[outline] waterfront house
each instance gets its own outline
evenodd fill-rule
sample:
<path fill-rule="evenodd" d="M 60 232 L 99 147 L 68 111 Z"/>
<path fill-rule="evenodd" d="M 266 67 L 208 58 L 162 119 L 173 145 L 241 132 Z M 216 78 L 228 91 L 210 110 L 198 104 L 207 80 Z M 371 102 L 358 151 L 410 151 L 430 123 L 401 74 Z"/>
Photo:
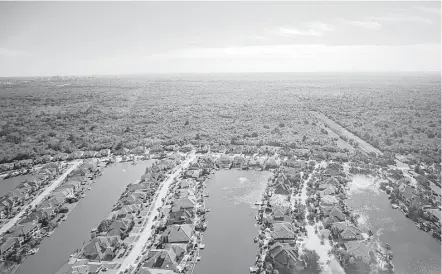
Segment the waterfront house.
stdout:
<path fill-rule="evenodd" d="M 243 154 L 248 155 L 253 155 L 257 153 L 258 153 L 258 148 L 255 146 L 245 146 L 243 149 Z"/>
<path fill-rule="evenodd" d="M 247 165 L 249 169 L 262 169 L 262 165 L 261 164 L 257 159 L 252 158 L 248 161 Z"/>
<path fill-rule="evenodd" d="M 188 208 L 184 208 L 175 205 L 170 208 L 168 223 L 176 224 L 191 223 L 193 222 L 193 219 L 195 215 L 194 212 L 193 207 L 192 209 Z"/>
<path fill-rule="evenodd" d="M 274 269 L 278 270 L 279 274 L 288 274 L 297 273 L 301 271 L 305 268 L 305 262 L 302 260 L 300 258 L 297 247 L 291 244 L 283 243 L 277 243 L 272 245 L 269 250 L 268 255 L 271 260 Z"/>
<path fill-rule="evenodd" d="M 136 192 L 129 194 L 128 196 L 120 200 L 123 205 L 140 204 L 144 203 L 144 199 L 145 199 L 147 194 L 143 192 L 134 193 Z"/>
<path fill-rule="evenodd" d="M 222 156 L 218 159 L 217 163 L 220 168 L 230 169 L 232 164 L 232 159 L 230 157 L 226 156 Z"/>
<path fill-rule="evenodd" d="M 144 154 L 145 150 L 145 148 L 141 146 L 137 146 L 139 147 L 136 147 L 131 150 L 131 154 L 140 155 Z"/>
<path fill-rule="evenodd" d="M 239 168 L 241 169 L 245 165 L 246 161 L 244 157 L 239 156 L 235 156 L 233 160 L 232 167 L 233 168 Z"/>
<path fill-rule="evenodd" d="M 89 242 L 83 249 L 82 254 L 84 258 L 94 261 L 104 261 L 102 260 L 108 261 L 112 260 L 115 256 L 113 249 L 117 246 L 119 241 L 117 236 L 98 236 L 89 241 Z"/>
<path fill-rule="evenodd" d="M 264 164 L 265 169 L 267 170 L 271 169 L 275 169 L 279 167 L 279 166 L 273 158 L 269 158 Z"/>
<path fill-rule="evenodd" d="M 321 205 L 330 206 L 334 205 L 339 203 L 339 202 L 335 196 L 331 195 L 324 195 L 321 199 Z"/>
<path fill-rule="evenodd" d="M 168 226 L 166 230 L 163 234 L 166 243 L 186 243 L 190 242 L 192 237 L 194 233 L 194 230 L 193 225 L 189 224 L 183 224 L 181 225 L 172 225 Z"/>
<path fill-rule="evenodd" d="M 134 274 L 175 274 L 176 272 L 172 270 L 161 269 L 157 270 L 158 269 L 152 269 L 148 267 L 142 267 Z"/>
<path fill-rule="evenodd" d="M 439 223 L 441 222 L 441 212 L 440 208 L 434 209 L 436 208 L 428 208 L 430 209 L 425 209 L 425 213 L 431 220 L 431 221 Z"/>
<path fill-rule="evenodd" d="M 362 240 L 363 238 L 361 230 L 352 224 L 345 222 L 337 222 L 332 224 L 330 229 L 333 239 L 337 241 L 347 241 Z"/>
<path fill-rule="evenodd" d="M 354 259 L 352 265 L 353 263 L 352 269 L 364 269 L 364 268 L 368 270 L 367 266 L 372 262 L 376 262 L 375 249 L 365 242 L 363 241 L 352 241 L 344 243 L 344 247 L 350 257 Z"/>
<path fill-rule="evenodd" d="M 411 206 L 417 202 L 419 198 L 417 195 L 416 191 L 409 185 L 405 185 L 404 187 L 399 189 L 399 196 L 402 201 L 404 201 L 405 204 L 410 207 Z"/>
<path fill-rule="evenodd" d="M 273 222 L 291 222 L 292 218 L 290 216 L 289 208 L 284 207 L 280 206 L 273 206 L 272 209 Z"/>
<path fill-rule="evenodd" d="M 322 207 L 322 210 L 325 218 L 323 222 L 325 228 L 328 229 L 333 224 L 337 222 L 341 222 L 346 220 L 345 216 L 339 208 L 335 206 L 331 207 Z"/>
<path fill-rule="evenodd" d="M 8 235 L 10 237 L 23 237 L 27 239 L 29 239 L 33 237 L 38 230 L 39 229 L 39 225 L 35 223 L 31 222 L 26 222 L 28 223 L 20 224 L 14 226 Z"/>
<path fill-rule="evenodd" d="M 1 244 L 0 249 L 0 254 L 3 258 L 4 259 L 13 251 L 15 247 L 20 245 L 20 241 L 18 238 L 14 237 L 9 237 Z"/>
<path fill-rule="evenodd" d="M 295 231 L 296 233 L 296 228 L 292 223 L 286 222 L 282 222 L 280 223 L 273 223 L 272 227 L 273 226 L 271 234 L 272 239 L 279 242 L 290 242 L 295 240 L 296 236 Z"/>
<path fill-rule="evenodd" d="M 100 157 L 106 157 L 110 156 L 111 151 L 109 150 L 111 149 L 103 149 L 99 151 L 97 156 Z"/>
<path fill-rule="evenodd" d="M 290 186 L 289 188 L 288 184 L 281 179 L 277 179 L 273 185 L 272 186 L 274 189 L 274 193 L 277 194 L 286 195 L 290 195 L 291 193 Z"/>
<path fill-rule="evenodd" d="M 76 151 L 72 152 L 70 155 L 69 153 L 68 159 L 77 159 L 81 158 L 84 152 L 82 151 Z"/>
<path fill-rule="evenodd" d="M 110 224 L 109 228 L 106 233 L 107 236 L 120 236 L 120 238 L 122 234 L 128 232 L 133 228 L 134 224 L 133 220 L 132 220 L 129 218 L 121 218 L 123 219 L 115 220 L 111 223 L 113 224 Z"/>
<path fill-rule="evenodd" d="M 179 258 L 177 255 L 173 250 L 172 248 L 169 248 L 165 249 L 151 249 L 148 253 L 147 257 L 143 265 L 143 266 L 147 268 L 158 269 L 164 269 L 174 271 L 178 268 L 177 267 L 181 261 L 183 254 Z"/>

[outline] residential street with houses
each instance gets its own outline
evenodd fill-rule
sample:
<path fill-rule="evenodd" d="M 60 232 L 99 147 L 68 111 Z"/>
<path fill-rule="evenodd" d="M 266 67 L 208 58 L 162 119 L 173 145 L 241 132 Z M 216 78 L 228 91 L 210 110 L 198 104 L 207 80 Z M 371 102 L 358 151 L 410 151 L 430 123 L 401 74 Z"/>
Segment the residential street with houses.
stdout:
<path fill-rule="evenodd" d="M 69 174 L 81 164 L 83 163 L 83 160 L 78 160 L 73 162 L 71 167 L 66 170 L 62 175 L 52 182 L 52 184 L 50 185 L 39 195 L 31 202 L 26 206 L 15 216 L 6 223 L 0 228 L 0 235 L 4 234 L 7 231 L 16 224 L 25 213 L 27 209 L 33 208 L 34 207 L 41 203 L 47 196 L 59 186 Z"/>
<path fill-rule="evenodd" d="M 159 214 L 158 210 L 163 204 L 162 198 L 165 198 L 171 184 L 174 180 L 182 171 L 182 170 L 186 169 L 189 165 L 196 157 L 195 151 L 192 151 L 189 155 L 187 160 L 184 161 L 181 165 L 161 186 L 147 222 L 146 221 L 144 229 L 129 255 L 125 259 L 121 264 L 119 269 L 124 271 L 133 265 L 134 265 L 138 257 L 142 254 L 143 248 L 149 238 L 152 234 L 152 225 L 154 221 Z"/>

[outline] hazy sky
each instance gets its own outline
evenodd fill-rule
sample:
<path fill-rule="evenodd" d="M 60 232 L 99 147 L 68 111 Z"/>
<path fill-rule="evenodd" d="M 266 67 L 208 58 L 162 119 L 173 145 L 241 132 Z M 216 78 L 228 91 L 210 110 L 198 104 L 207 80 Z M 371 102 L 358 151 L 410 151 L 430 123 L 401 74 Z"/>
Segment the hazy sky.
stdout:
<path fill-rule="evenodd" d="M 108 2 L 47 2 L 43 3 L 15 2 L 0 2 L 0 76 L 112 74 L 186 72 L 255 72 L 294 71 L 388 71 L 408 70 L 440 71 L 441 59 L 441 2 L 327 2 L 282 2 L 278 3 L 254 2 Z"/>

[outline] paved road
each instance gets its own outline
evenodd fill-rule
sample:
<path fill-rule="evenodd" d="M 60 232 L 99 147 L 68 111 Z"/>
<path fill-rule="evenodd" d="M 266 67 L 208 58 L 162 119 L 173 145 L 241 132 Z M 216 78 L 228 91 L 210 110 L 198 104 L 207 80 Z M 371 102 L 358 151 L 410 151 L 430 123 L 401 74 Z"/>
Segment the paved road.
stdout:
<path fill-rule="evenodd" d="M 189 157 L 181 165 L 167 180 L 163 182 L 158 193 L 158 195 L 151 210 L 151 214 L 148 219 L 142 232 L 138 240 L 129 254 L 122 263 L 119 269 L 124 271 L 135 263 L 137 259 L 142 253 L 144 245 L 145 245 L 152 233 L 152 225 L 155 217 L 159 215 L 158 209 L 163 205 L 162 199 L 166 197 L 169 187 L 175 178 L 179 175 L 182 170 L 187 168 L 189 165 L 196 157 L 195 152 L 192 152 Z"/>
<path fill-rule="evenodd" d="M 11 219 L 5 224 L 0 228 L 0 235 L 1 235 L 7 231 L 19 221 L 21 217 L 25 214 L 25 211 L 29 208 L 36 206 L 51 193 L 54 189 L 58 187 L 69 174 L 83 162 L 82 160 L 77 160 L 79 161 L 75 161 L 71 167 L 63 173 L 60 177 L 55 180 L 39 195 L 30 203 L 21 210 L 15 217 Z"/>

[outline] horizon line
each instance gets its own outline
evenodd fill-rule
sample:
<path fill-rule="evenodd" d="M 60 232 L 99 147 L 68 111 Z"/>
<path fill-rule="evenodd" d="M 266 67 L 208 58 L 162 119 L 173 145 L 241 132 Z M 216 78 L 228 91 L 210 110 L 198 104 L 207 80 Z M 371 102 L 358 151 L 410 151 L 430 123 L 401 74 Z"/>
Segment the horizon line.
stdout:
<path fill-rule="evenodd" d="M 107 77 L 130 76 L 138 76 L 161 75 L 210 75 L 233 74 L 237 75 L 246 74 L 303 74 L 307 73 L 312 74 L 322 74 L 326 73 L 333 74 L 340 74 L 344 73 L 351 74 L 351 73 L 358 74 L 368 74 L 372 73 L 385 74 L 413 73 L 428 74 L 432 74 L 436 73 L 441 74 L 441 70 L 387 70 L 375 71 L 369 70 L 365 71 L 359 70 L 361 71 L 272 71 L 268 72 L 264 71 L 260 72 L 149 72 L 131 73 L 109 74 L 67 74 L 63 75 L 59 74 L 49 75 L 35 75 L 13 76 L 0 76 L 0 79 L 11 78 L 39 78 L 62 77 Z"/>

